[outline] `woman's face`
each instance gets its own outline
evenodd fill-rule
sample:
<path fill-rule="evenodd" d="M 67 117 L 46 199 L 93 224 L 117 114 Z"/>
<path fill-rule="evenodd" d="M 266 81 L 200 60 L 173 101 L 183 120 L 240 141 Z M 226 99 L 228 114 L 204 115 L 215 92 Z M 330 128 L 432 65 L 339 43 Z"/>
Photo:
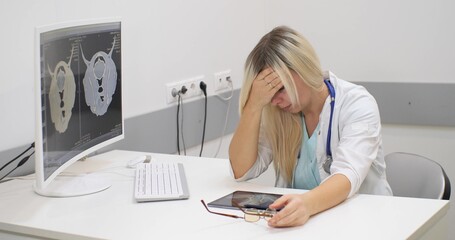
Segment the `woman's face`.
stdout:
<path fill-rule="evenodd" d="M 271 104 L 278 107 L 284 111 L 292 113 L 299 113 L 309 104 L 310 100 L 311 92 L 311 88 L 305 84 L 298 74 L 291 70 L 292 80 L 296 87 L 297 93 L 297 97 L 299 100 L 300 104 L 291 105 L 292 103 L 286 89 L 284 87 L 277 92 L 273 97 L 271 101 Z"/>

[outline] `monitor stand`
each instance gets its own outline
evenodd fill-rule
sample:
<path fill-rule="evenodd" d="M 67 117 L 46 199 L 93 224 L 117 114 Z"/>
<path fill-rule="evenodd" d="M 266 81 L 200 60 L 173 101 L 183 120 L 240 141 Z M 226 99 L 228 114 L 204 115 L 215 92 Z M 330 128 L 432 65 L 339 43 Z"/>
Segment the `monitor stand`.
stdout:
<path fill-rule="evenodd" d="M 106 178 L 99 177 L 93 174 L 80 174 L 78 175 L 69 175 L 71 176 L 59 175 L 54 179 L 44 188 L 38 188 L 35 183 L 34 187 L 34 191 L 38 194 L 43 196 L 52 197 L 72 197 L 86 195 L 96 193 L 105 190 L 111 186 L 110 182 L 106 181 Z"/>

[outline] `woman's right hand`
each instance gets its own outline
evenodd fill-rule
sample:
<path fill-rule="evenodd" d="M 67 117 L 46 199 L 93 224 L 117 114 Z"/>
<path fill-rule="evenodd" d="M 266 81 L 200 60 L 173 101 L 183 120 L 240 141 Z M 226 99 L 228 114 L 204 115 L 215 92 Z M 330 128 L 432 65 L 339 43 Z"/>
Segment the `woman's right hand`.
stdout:
<path fill-rule="evenodd" d="M 261 116 L 262 110 L 264 106 L 270 103 L 273 97 L 283 86 L 277 74 L 273 70 L 272 68 L 266 68 L 261 71 L 253 81 L 246 104 L 240 117 L 239 123 L 231 141 L 229 149 L 229 157 L 234 176 L 237 179 L 243 176 L 254 164 L 257 158 Z"/>
<path fill-rule="evenodd" d="M 277 74 L 273 70 L 272 68 L 266 68 L 261 71 L 253 81 L 248 100 L 246 104 L 246 107 L 256 110 L 260 111 L 266 105 L 271 102 L 273 97 L 283 86 L 283 85 Z"/>

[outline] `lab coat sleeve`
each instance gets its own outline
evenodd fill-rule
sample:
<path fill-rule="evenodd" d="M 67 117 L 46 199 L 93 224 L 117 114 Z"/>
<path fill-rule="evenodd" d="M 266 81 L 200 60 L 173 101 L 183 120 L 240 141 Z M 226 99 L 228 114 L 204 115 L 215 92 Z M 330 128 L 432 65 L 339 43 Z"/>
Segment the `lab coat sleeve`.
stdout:
<path fill-rule="evenodd" d="M 263 131 L 261 131 L 260 134 L 259 138 L 258 151 L 258 156 L 255 162 L 251 168 L 241 177 L 236 179 L 236 181 L 246 181 L 255 178 L 259 176 L 268 169 L 269 166 L 272 161 L 272 152 L 265 138 Z M 231 169 L 231 173 L 233 177 L 233 175 L 232 168 Z"/>
<path fill-rule="evenodd" d="M 344 98 L 344 102 L 341 106 L 338 122 L 338 126 L 339 142 L 332 154 L 333 158 L 331 169 L 331 174 L 343 174 L 348 178 L 351 184 L 351 189 L 348 198 L 357 193 L 368 173 L 371 165 L 376 158 L 381 144 L 381 128 L 379 110 L 375 100 L 367 91 L 353 91 Z"/>

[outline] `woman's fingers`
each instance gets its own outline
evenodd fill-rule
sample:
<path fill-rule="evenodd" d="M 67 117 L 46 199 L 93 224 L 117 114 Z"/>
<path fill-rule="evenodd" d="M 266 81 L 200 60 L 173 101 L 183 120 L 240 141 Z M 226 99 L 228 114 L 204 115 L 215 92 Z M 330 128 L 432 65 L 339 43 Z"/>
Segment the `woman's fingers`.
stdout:
<path fill-rule="evenodd" d="M 269 220 L 269 225 L 273 227 L 286 227 L 303 225 L 310 217 L 305 201 L 303 201 L 303 195 L 297 194 L 293 194 L 289 195 L 285 195 L 278 199 L 268 207 L 271 208 L 282 208 L 273 218 Z"/>
<path fill-rule="evenodd" d="M 262 81 L 266 80 L 266 79 L 269 75 L 274 73 L 273 69 L 271 68 L 267 68 L 263 70 L 257 75 L 256 80 Z"/>

